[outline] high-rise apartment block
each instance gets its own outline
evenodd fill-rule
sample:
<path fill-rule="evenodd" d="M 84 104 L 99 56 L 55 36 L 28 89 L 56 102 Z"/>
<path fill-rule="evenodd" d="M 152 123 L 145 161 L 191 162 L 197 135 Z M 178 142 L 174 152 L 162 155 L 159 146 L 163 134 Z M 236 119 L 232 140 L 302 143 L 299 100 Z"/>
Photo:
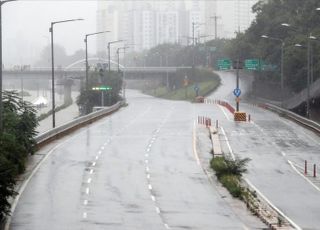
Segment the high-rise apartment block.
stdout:
<path fill-rule="evenodd" d="M 107 42 L 120 39 L 125 40 L 127 44 L 133 44 L 133 48 L 137 51 L 151 48 L 159 44 L 168 43 L 179 43 L 185 45 L 191 45 L 193 41 L 197 42 L 201 38 L 214 37 L 217 30 L 219 37 L 224 37 L 225 35 L 222 25 L 222 18 L 217 17 L 218 12 L 217 10 L 220 3 L 216 0 L 209 0 L 205 1 L 197 0 L 165 1 L 141 1 L 127 0 L 125 1 L 98 1 L 97 18 L 97 31 L 111 30 L 112 32 L 97 37 L 97 49 L 98 53 L 105 52 Z M 235 3 L 234 25 L 241 30 L 246 29 L 251 22 L 253 15 L 250 13 L 251 5 L 258 0 L 233 0 Z"/>

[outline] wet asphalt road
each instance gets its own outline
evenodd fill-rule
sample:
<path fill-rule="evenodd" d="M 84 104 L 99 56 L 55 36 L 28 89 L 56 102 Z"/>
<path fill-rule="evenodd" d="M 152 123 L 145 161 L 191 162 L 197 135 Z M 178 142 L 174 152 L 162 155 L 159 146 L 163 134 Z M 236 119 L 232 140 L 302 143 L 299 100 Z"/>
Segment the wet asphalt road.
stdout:
<path fill-rule="evenodd" d="M 278 115 L 249 104 L 241 103 L 240 110 L 251 114 L 253 122 L 249 123 L 235 123 L 230 112 L 220 106 L 214 105 L 203 105 L 203 110 L 210 114 L 213 119 L 218 119 L 225 132 L 233 152 L 237 156 L 250 158 L 248 178 L 270 201 L 302 229 L 320 229 L 320 179 L 313 180 L 315 187 L 297 172 L 302 173 L 305 159 L 309 162 L 309 174 L 312 174 L 311 167 L 314 164 L 320 165 L 320 140 L 319 136 L 310 131 L 305 129 L 291 121 L 280 117 Z M 231 91 L 226 91 L 222 88 L 215 93 L 210 98 L 226 98 L 234 105 L 234 97 Z M 235 82 L 234 74 L 226 73 L 220 73 L 222 80 L 226 83 L 230 83 Z M 296 166 L 294 169 L 290 163 Z"/>
<path fill-rule="evenodd" d="M 193 122 L 196 117 L 196 105 L 185 102 L 176 102 L 157 99 L 132 91 L 128 93 L 130 106 L 122 109 L 118 112 L 87 127 L 80 129 L 77 133 L 64 138 L 37 153 L 50 152 L 48 159 L 43 163 L 26 188 L 21 197 L 12 219 L 11 229 L 35 230 L 40 229 L 131 229 L 254 229 L 262 226 L 259 221 L 254 222 L 239 219 L 232 209 L 220 196 L 216 189 L 211 185 L 194 157 L 192 145 L 192 136 Z"/>
<path fill-rule="evenodd" d="M 167 101 L 153 98 L 131 91 L 129 95 L 130 105 L 109 117 L 97 122 L 62 140 L 47 147 L 49 149 L 59 144 L 31 181 L 22 195 L 13 218 L 11 229 L 188 229 L 253 229 L 260 224 L 248 225 L 246 220 L 240 220 L 230 207 L 209 183 L 201 168 L 197 165 L 192 150 L 192 130 L 193 122 L 198 115 L 208 116 L 215 120 L 218 119 L 225 132 L 231 147 L 236 156 L 251 158 L 247 178 L 277 207 L 303 229 L 320 229 L 320 193 L 290 166 L 289 161 L 302 166 L 304 160 L 315 163 L 319 162 L 319 137 L 295 124 L 263 109 L 242 102 L 240 109 L 251 114 L 253 123 L 233 123 L 231 114 L 221 106 Z M 222 85 L 210 98 L 225 99 L 234 104 L 233 87 L 235 79 L 232 73 L 221 73 Z M 245 93 L 248 81 L 242 78 L 240 86 Z"/>

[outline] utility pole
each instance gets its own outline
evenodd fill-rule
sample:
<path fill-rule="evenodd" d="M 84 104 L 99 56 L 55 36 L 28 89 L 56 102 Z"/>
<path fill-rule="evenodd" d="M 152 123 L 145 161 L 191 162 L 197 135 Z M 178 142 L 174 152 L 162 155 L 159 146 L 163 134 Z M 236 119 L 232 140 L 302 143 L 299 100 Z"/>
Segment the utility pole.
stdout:
<path fill-rule="evenodd" d="M 215 40 L 218 38 L 217 33 L 217 22 L 219 18 L 220 20 L 220 17 L 216 15 L 213 16 L 209 18 L 214 19 L 215 31 Z"/>
<path fill-rule="evenodd" d="M 193 42 L 193 46 L 195 46 L 195 22 L 192 22 L 192 36 Z"/>

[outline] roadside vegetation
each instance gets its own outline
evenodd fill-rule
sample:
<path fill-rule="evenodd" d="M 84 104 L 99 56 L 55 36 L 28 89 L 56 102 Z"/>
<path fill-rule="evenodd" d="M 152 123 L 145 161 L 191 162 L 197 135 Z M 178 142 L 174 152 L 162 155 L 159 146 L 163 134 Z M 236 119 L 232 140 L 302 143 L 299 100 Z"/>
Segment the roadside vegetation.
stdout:
<path fill-rule="evenodd" d="M 143 93 L 157 97 L 173 100 L 180 100 L 195 101 L 196 96 L 206 96 L 215 90 L 220 84 L 220 77 L 211 71 L 204 69 L 195 69 L 194 77 L 187 80 L 189 81 L 187 86 L 184 85 L 184 76 L 187 76 L 182 74 L 183 71 L 175 76 L 172 83 L 170 88 L 168 88 L 164 85 L 155 88 L 151 88 L 143 90 Z M 196 91 L 198 88 L 198 95 L 197 95 Z M 192 76 L 191 73 L 189 76 Z"/>
<path fill-rule="evenodd" d="M 5 91 L 3 94 L 3 131 L 0 135 L 0 222 L 8 215 L 10 214 L 10 204 L 8 201 L 9 198 L 15 195 L 14 187 L 16 183 L 18 175 L 24 172 L 26 160 L 29 155 L 34 153 L 36 143 L 34 139 L 37 133 L 36 130 L 38 123 L 35 110 L 31 104 L 22 100 L 15 92 L 9 92 Z"/>
<path fill-rule="evenodd" d="M 238 158 L 234 160 L 229 157 L 214 157 L 211 161 L 211 167 L 215 172 L 215 176 L 216 174 L 217 178 L 225 188 L 229 191 L 232 196 L 236 198 L 243 199 L 247 196 L 247 192 L 245 188 L 241 185 L 242 175 L 247 172 L 247 165 L 250 160 L 249 158 L 240 159 Z"/>
<path fill-rule="evenodd" d="M 117 72 L 113 71 L 107 72 L 109 71 L 101 69 L 99 70 L 92 71 L 89 77 L 89 86 L 87 91 L 84 84 L 82 88 L 79 96 L 77 99 L 77 103 L 80 109 L 81 115 L 92 113 L 93 107 L 102 105 L 102 99 L 104 102 L 104 106 L 110 106 L 116 103 L 122 99 L 120 95 L 122 87 L 122 72 Z M 111 89 L 103 91 L 93 90 L 93 88 L 101 86 L 108 87 Z"/>

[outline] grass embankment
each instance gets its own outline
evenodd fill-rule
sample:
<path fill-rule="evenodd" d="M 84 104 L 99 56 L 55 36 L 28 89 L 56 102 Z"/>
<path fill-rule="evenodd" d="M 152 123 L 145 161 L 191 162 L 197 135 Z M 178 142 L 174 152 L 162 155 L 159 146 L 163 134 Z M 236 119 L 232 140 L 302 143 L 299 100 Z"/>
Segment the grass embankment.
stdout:
<path fill-rule="evenodd" d="M 219 76 L 212 72 L 207 70 L 195 70 L 195 80 L 189 79 L 189 83 L 187 87 L 182 84 L 174 89 L 170 89 L 168 90 L 166 86 L 162 86 L 155 88 L 142 91 L 146 94 L 156 97 L 173 100 L 180 100 L 195 101 L 196 95 L 195 87 L 198 86 L 199 89 L 198 96 L 205 96 L 209 94 L 215 90 L 220 84 L 220 80 Z M 183 82 L 183 79 L 179 79 L 180 82 Z"/>

